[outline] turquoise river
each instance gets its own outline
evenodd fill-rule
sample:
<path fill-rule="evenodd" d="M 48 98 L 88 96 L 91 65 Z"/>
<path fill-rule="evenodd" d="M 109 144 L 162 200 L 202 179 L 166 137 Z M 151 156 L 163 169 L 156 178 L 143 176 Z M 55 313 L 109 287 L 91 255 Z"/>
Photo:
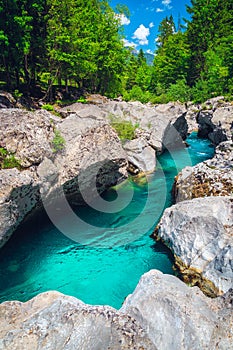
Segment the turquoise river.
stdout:
<path fill-rule="evenodd" d="M 81 207 L 75 208 L 76 214 L 91 225 L 89 229 L 97 230 L 95 234 L 98 239 L 98 228 L 100 228 L 100 242 L 101 240 L 101 232 L 116 227 L 121 230 L 124 245 L 111 244 L 111 239 L 108 245 L 103 247 L 96 244 L 83 244 L 75 242 L 61 233 L 51 222 L 45 213 L 40 213 L 29 219 L 19 227 L 7 244 L 1 249 L 0 262 L 0 302 L 7 300 L 16 300 L 25 301 L 42 292 L 50 290 L 57 290 L 63 293 L 74 296 L 89 304 L 106 304 L 119 308 L 127 295 L 133 291 L 138 282 L 141 275 L 151 269 L 159 269 L 165 273 L 174 274 L 172 267 L 173 261 L 172 256 L 166 247 L 153 241 L 150 236 L 164 209 L 172 204 L 171 192 L 174 176 L 183 168 L 188 165 L 194 165 L 213 156 L 214 149 L 208 140 L 198 139 L 194 133 L 187 138 L 188 148 L 174 150 L 171 155 L 168 151 L 158 157 L 156 172 L 140 180 L 130 179 L 123 184 L 107 191 L 102 197 L 113 204 L 116 199 L 118 188 L 126 197 L 128 192 L 134 192 L 130 203 L 124 208 L 114 213 L 104 213 L 89 207 Z M 136 235 L 134 236 L 135 217 L 141 216 Z M 148 194 L 150 190 L 150 198 L 149 207 L 145 210 Z M 63 219 L 69 221 L 67 217 Z"/>

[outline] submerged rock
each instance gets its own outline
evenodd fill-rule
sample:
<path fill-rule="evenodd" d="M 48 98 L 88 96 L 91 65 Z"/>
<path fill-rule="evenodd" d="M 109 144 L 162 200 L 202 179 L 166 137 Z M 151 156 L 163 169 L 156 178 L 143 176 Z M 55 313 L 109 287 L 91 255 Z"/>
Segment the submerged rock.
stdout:
<path fill-rule="evenodd" d="M 174 254 L 176 259 L 176 264 L 180 271 L 185 281 L 197 285 L 209 295 L 217 295 L 227 291 L 233 287 L 233 238 L 232 234 L 233 230 L 233 199 L 230 197 L 207 197 L 205 198 L 197 198 L 192 200 L 180 202 L 165 210 L 160 222 L 155 232 L 155 236 L 163 241 L 171 250 Z"/>

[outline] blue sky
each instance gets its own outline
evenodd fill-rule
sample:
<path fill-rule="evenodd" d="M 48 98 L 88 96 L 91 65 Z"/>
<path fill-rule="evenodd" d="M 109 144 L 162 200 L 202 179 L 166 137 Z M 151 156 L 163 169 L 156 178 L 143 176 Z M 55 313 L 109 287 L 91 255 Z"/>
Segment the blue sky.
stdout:
<path fill-rule="evenodd" d="M 177 26 L 179 15 L 182 21 L 182 17 L 188 18 L 188 15 L 186 11 L 186 4 L 190 5 L 190 0 L 119 0 L 111 0 L 110 5 L 114 8 L 118 3 L 127 5 L 130 11 L 130 18 L 122 18 L 122 23 L 124 24 L 125 40 L 125 46 L 134 46 L 138 51 L 141 47 L 144 52 L 154 53 L 156 46 L 156 40 L 158 33 L 158 27 L 163 18 L 172 14 L 176 25 Z"/>

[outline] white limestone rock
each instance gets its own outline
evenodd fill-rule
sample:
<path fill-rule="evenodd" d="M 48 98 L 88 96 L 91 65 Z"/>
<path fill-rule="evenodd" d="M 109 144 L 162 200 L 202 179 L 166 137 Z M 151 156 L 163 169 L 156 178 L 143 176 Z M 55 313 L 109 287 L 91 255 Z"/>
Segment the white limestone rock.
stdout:
<path fill-rule="evenodd" d="M 109 350 L 107 349 L 116 350 L 156 350 L 156 348 L 138 322 L 130 316 L 122 313 L 108 306 L 94 306 L 88 305 L 73 297 L 67 296 L 57 292 L 47 292 L 39 295 L 24 304 L 16 301 L 2 303 L 0 306 L 0 348 L 6 350 Z"/>
<path fill-rule="evenodd" d="M 192 280 L 192 272 L 195 280 L 199 275 L 199 279 L 202 280 L 199 284 L 205 289 L 205 282 L 210 291 L 219 294 L 226 292 L 233 287 L 233 226 L 233 199 L 230 197 L 208 197 L 204 198 L 197 198 L 192 200 L 180 202 L 165 210 L 160 222 L 156 231 L 156 236 L 164 241 L 176 257 L 182 273 L 188 275 Z M 208 285 L 208 280 L 212 283 L 213 287 Z"/>
<path fill-rule="evenodd" d="M 142 276 L 134 292 L 127 297 L 120 311 L 128 314 L 132 317 L 136 319 L 147 332 L 149 337 L 155 346 L 160 350 L 169 350 L 212 349 L 227 350 L 232 348 L 233 332 L 233 315 L 232 294 L 221 298 L 211 299 L 207 297 L 196 287 L 189 287 L 182 282 L 177 277 L 163 274 L 160 271 L 152 270 Z"/>
<path fill-rule="evenodd" d="M 136 138 L 136 139 L 129 141 L 126 142 L 123 146 L 123 147 L 126 152 L 128 160 L 138 171 L 143 172 L 151 172 L 155 170 L 156 164 L 156 157 L 155 150 L 147 144 L 145 140 L 142 138 Z"/>
<path fill-rule="evenodd" d="M 72 112 L 74 112 L 82 118 L 86 118 L 88 114 L 93 116 L 93 118 L 100 118 L 110 122 L 112 118 L 116 118 L 120 120 L 132 122 L 133 125 L 139 125 L 139 129 L 136 132 L 136 137 L 143 137 L 146 143 L 157 151 L 162 152 L 167 147 L 176 147 L 180 146 L 187 135 L 188 127 L 185 117 L 186 107 L 178 102 L 163 104 L 154 106 L 136 101 L 127 102 L 123 101 L 122 102 L 108 100 L 103 103 L 95 104 L 86 104 L 82 107 L 76 103 L 62 109 L 62 115 L 68 115 Z"/>
<path fill-rule="evenodd" d="M 5 169 L 0 171 L 0 242 L 0 247 L 4 245 L 17 227 L 31 210 L 34 209 L 38 202 L 40 197 L 39 186 L 35 172 L 32 169 L 28 170 L 20 171 L 14 168 L 15 169 Z"/>
<path fill-rule="evenodd" d="M 28 167 L 40 164 L 44 157 L 52 157 L 52 150 L 51 143 L 54 136 L 53 128 L 53 123 L 50 122 L 54 117 L 52 114 L 44 110 L 40 110 L 35 112 L 29 112 L 24 110 L 11 108 L 9 109 L 0 109 L 0 146 L 8 150 L 9 152 L 14 154 L 15 158 L 19 160 L 20 164 L 24 167 Z"/>
<path fill-rule="evenodd" d="M 51 202 L 61 198 L 62 192 L 73 197 L 73 202 L 79 205 L 82 200 L 80 193 L 80 183 L 89 202 L 106 189 L 127 178 L 127 156 L 116 133 L 106 121 L 96 119 L 90 116 L 82 119 L 76 114 L 68 116 L 65 120 L 55 117 L 47 111 L 30 112 L 18 109 L 0 109 L 0 146 L 13 153 L 23 166 L 23 170 L 11 169 L 0 170 L 0 217 L 1 221 L 0 234 L 0 247 L 4 244 L 29 212 L 41 205 L 41 193 L 43 196 L 43 200 Z M 54 129 L 58 129 L 65 142 L 60 152 L 53 152 Z"/>
<path fill-rule="evenodd" d="M 127 297 L 123 305 L 119 311 L 109 306 L 96 306 L 88 305 L 73 297 L 64 295 L 58 292 L 52 291 L 40 294 L 27 302 L 9 301 L 0 304 L 0 348 L 6 350 L 88 350 L 179 350 L 202 349 L 225 350 L 232 349 L 233 330 L 233 296 L 232 291 L 223 296 L 215 299 L 208 298 L 196 287 L 191 288 L 174 276 L 166 275 L 156 270 L 152 270 L 142 276 L 134 292 Z"/>
<path fill-rule="evenodd" d="M 214 158 L 198 164 L 193 167 L 186 167 L 176 176 L 173 191 L 175 201 L 178 202 L 194 198 L 210 196 L 233 196 L 233 145 L 232 141 L 226 141 L 217 146 Z"/>

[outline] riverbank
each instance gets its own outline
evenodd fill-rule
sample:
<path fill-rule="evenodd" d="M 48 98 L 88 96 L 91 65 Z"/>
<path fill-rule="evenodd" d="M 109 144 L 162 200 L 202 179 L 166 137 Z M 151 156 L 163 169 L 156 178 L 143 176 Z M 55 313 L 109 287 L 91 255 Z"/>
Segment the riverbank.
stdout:
<path fill-rule="evenodd" d="M 2 304 L 2 321 L 10 319 L 11 328 L 3 326 L 2 343 L 7 350 L 22 346 L 26 350 L 30 340 L 31 348 L 38 346 L 42 349 L 44 345 L 51 349 L 57 347 L 72 349 L 73 344 L 78 344 L 75 327 L 82 329 L 84 348 L 98 349 L 98 345 L 88 343 L 89 330 L 82 326 L 87 320 L 86 316 L 80 320 L 77 316 L 90 314 L 90 320 L 96 324 L 98 318 L 101 318 L 101 342 L 115 349 L 123 348 L 130 349 L 135 348 L 158 349 L 189 349 L 190 343 L 185 341 L 192 336 L 194 348 L 204 348 L 210 344 L 213 349 L 217 348 L 230 349 L 232 333 L 230 326 L 231 318 L 232 298 L 230 294 L 212 301 L 204 296 L 195 288 L 189 288 L 174 277 L 170 278 L 153 270 L 143 277 L 132 297 L 128 297 L 121 311 L 128 321 L 133 319 L 129 326 L 129 335 L 120 321 L 120 331 L 116 334 L 114 329 L 119 327 L 115 321 L 119 317 L 116 311 L 109 312 L 108 307 L 99 308 L 93 307 L 89 314 L 88 306 L 82 305 L 82 310 L 77 311 L 77 304 L 82 303 L 74 299 L 48 293 L 37 297 L 27 304 L 8 302 Z M 43 112 L 42 120 L 53 121 L 51 129 L 48 123 L 46 130 L 46 137 L 42 137 L 41 145 L 45 145 L 44 151 L 49 153 L 48 158 L 43 155 L 38 165 L 39 154 L 36 149 L 32 157 L 24 157 L 24 149 L 29 149 L 27 142 L 32 140 L 25 132 L 29 115 L 24 116 L 24 112 L 14 119 L 14 123 L 25 121 L 23 131 L 18 126 L 19 142 L 16 136 L 12 137 L 13 127 L 4 128 L 0 140 L 10 139 L 8 152 L 12 152 L 12 147 L 17 145 L 15 155 L 26 169 L 14 170 L 15 176 L 24 176 L 30 186 L 35 187 L 35 198 L 38 198 L 38 186 L 42 188 L 48 201 L 60 192 L 53 191 L 64 183 L 68 194 L 78 198 L 73 190 L 77 182 L 72 180 L 75 173 L 79 174 L 80 166 L 90 160 L 91 154 L 95 156 L 86 168 L 89 181 L 84 181 L 86 190 L 100 168 L 95 165 L 104 160 L 97 158 L 101 155 L 102 147 L 105 147 L 106 157 L 109 161 L 109 152 L 116 152 L 105 170 L 99 172 L 100 193 L 103 189 L 110 174 L 115 174 L 117 160 L 117 171 L 122 168 L 120 177 L 116 178 L 111 176 L 108 185 L 114 184 L 119 179 L 127 177 L 128 163 L 133 164 L 131 156 L 129 160 L 127 153 L 105 117 L 115 111 L 118 118 L 124 117 L 138 125 L 136 132 L 136 140 L 141 138 L 146 146 L 152 148 L 154 153 L 161 153 L 164 147 L 172 150 L 181 144 L 189 128 L 193 128 L 195 119 L 200 120 L 200 111 L 191 111 L 180 105 L 144 106 L 139 103 L 121 103 L 109 101 L 105 104 L 84 106 L 79 104 L 69 108 L 77 110 L 63 110 L 67 117 L 63 120 Z M 6 179 L 1 190 L 5 201 L 2 201 L 2 216 L 7 224 L 7 217 L 23 219 L 23 214 L 13 210 L 21 210 L 22 203 L 27 204 L 28 192 L 21 192 L 25 187 L 24 179 L 14 187 L 11 181 Z M 209 115 L 206 122 L 210 127 L 206 134 L 217 143 L 229 135 L 231 123 L 227 123 L 227 131 L 219 126 L 219 120 L 211 124 Z M 45 309 L 56 318 L 56 326 L 65 317 L 69 325 L 58 340 L 54 338 L 54 322 L 47 322 L 48 318 Z M 52 151 L 52 141 L 55 136 L 54 122 L 64 141 L 63 149 L 56 153 Z M 33 169 L 37 175 L 42 170 L 43 182 L 39 186 L 29 175 Z M 25 306 L 29 311 L 22 319 L 18 315 L 13 323 L 11 312 L 15 313 L 15 307 L 22 313 Z M 183 329 L 186 336 L 181 335 L 177 330 L 173 332 L 176 322 L 183 324 Z M 9 122 L 5 126 L 10 125 L 10 114 L 15 111 L 3 110 L 4 120 Z M 10 339 L 10 331 L 20 328 L 24 330 L 16 336 Z M 0 173 L 10 174 L 9 179 L 13 179 L 13 170 L 4 169 Z M 109 326 L 115 336 L 108 336 L 104 328 Z M 63 311 L 56 309 L 56 305 L 61 305 L 61 298 L 65 304 Z M 151 310 L 158 310 L 159 305 L 163 305 L 161 312 L 151 314 Z M 12 221 L 12 232 L 20 221 Z M 100 332 L 91 327 L 91 335 L 95 338 L 95 332 Z M 156 289 L 159 297 L 152 298 Z M 3 207 L 7 202 L 10 212 Z M 223 318 L 227 319 L 226 328 L 223 324 Z M 42 318 L 44 325 L 40 324 L 38 317 Z M 110 326 L 105 322 L 106 318 L 110 319 Z M 39 202 L 29 208 L 29 213 Z M 75 165 L 70 169 L 71 159 Z M 106 129 L 109 136 L 106 144 Z M 56 171 L 62 164 L 62 171 Z M 187 319 L 187 309 L 189 305 L 189 316 Z M 113 150 L 115 143 L 119 148 Z M 197 305 L 201 305 L 201 314 Z M 140 334 L 140 339 L 133 333 Z M 119 342 L 126 345 L 119 347 Z M 40 123 L 36 129 L 41 130 Z M 229 116 L 232 108 L 229 106 Z M 34 140 L 38 141 L 36 133 Z M 161 304 L 161 297 L 165 298 Z M 217 106 L 216 109 L 225 107 Z M 171 295 L 166 294 L 171 290 Z M 139 172 L 143 170 L 138 167 Z M 188 296 L 186 301 L 184 295 Z M 72 319 L 71 313 L 75 315 Z"/>

